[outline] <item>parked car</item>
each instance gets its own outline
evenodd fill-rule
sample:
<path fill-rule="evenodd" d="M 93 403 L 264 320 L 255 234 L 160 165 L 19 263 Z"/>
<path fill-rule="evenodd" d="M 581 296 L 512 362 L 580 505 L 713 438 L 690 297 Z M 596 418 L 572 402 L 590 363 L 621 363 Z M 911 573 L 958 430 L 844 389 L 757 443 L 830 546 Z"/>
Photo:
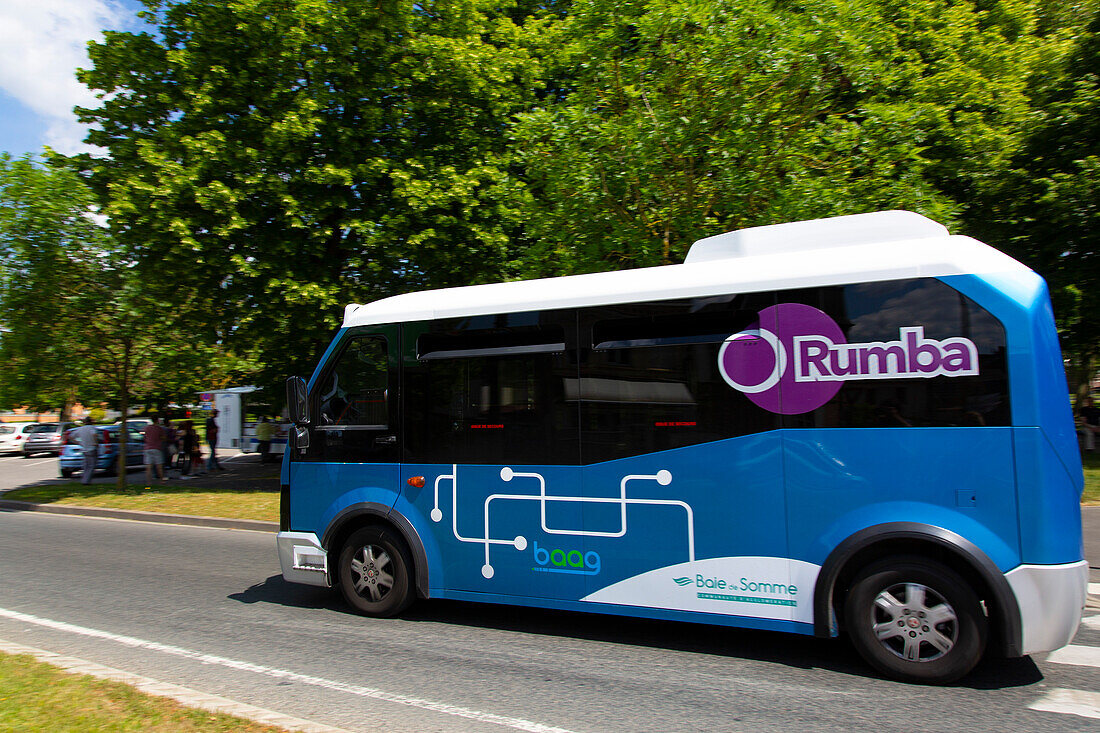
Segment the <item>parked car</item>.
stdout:
<path fill-rule="evenodd" d="M 40 424 L 36 422 L 30 422 L 26 423 L 14 423 L 0 424 L 0 453 L 6 453 L 21 452 L 22 448 L 23 442 L 33 430 L 37 429 Z"/>
<path fill-rule="evenodd" d="M 153 421 L 149 418 L 137 418 L 131 417 L 126 421 L 131 430 L 136 429 L 139 433 Z M 113 424 L 117 426 L 121 424 L 121 420 Z"/>
<path fill-rule="evenodd" d="M 75 424 L 70 422 L 40 424 L 37 429 L 29 433 L 23 441 L 22 451 L 24 458 L 40 453 L 44 453 L 52 455 L 60 455 L 63 433 Z"/>
<path fill-rule="evenodd" d="M 96 471 L 102 471 L 107 475 L 114 475 L 117 470 L 120 426 L 116 425 L 96 426 L 100 433 L 101 441 L 99 445 Z M 62 478 L 69 478 L 75 473 L 80 473 L 83 469 L 82 447 L 74 441 L 71 428 L 64 433 L 59 461 L 59 473 Z M 143 437 L 140 431 L 131 427 L 128 433 L 126 464 L 128 468 L 143 465 Z"/>

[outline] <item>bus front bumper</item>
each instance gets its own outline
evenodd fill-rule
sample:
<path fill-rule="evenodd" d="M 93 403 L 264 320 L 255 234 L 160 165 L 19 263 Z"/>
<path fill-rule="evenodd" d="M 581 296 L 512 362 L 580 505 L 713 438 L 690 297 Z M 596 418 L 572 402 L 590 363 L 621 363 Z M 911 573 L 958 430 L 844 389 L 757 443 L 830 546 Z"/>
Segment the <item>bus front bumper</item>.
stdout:
<path fill-rule="evenodd" d="M 277 546 L 283 577 L 290 582 L 326 587 L 332 586 L 328 576 L 327 554 L 316 535 L 312 533 L 282 531 L 277 534 Z"/>
<path fill-rule="evenodd" d="M 1089 570 L 1087 561 L 1058 565 L 1021 565 L 1005 575 L 1017 599 L 1021 618 L 1023 655 L 1052 651 L 1068 644 L 1075 634 L 1081 619 L 1086 601 Z"/>

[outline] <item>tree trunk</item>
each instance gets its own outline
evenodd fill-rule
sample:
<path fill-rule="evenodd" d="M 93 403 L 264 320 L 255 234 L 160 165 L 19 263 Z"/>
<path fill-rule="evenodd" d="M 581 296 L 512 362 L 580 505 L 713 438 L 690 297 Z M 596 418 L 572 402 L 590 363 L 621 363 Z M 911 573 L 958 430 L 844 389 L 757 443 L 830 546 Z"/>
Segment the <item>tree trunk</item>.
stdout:
<path fill-rule="evenodd" d="M 127 340 L 123 345 L 123 362 L 119 387 L 119 405 L 121 413 L 121 421 L 119 433 L 119 448 L 116 486 L 122 490 L 127 484 L 127 462 L 128 430 L 127 422 L 129 407 L 129 378 L 130 356 L 130 344 Z"/>

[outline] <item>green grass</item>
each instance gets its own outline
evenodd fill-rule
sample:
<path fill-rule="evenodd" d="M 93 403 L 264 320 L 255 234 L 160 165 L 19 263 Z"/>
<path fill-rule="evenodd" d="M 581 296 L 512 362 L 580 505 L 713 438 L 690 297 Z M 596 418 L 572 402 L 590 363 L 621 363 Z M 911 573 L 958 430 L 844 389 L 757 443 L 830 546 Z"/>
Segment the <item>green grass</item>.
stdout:
<path fill-rule="evenodd" d="M 170 699 L 146 695 L 125 684 L 97 679 L 86 675 L 73 675 L 24 655 L 0 654 L 0 731 L 47 731 L 63 733 L 85 733 L 89 731 L 142 731 L 155 730 L 162 733 L 213 732 L 274 733 L 282 729 L 251 722 L 240 718 L 187 708 Z"/>
<path fill-rule="evenodd" d="M 142 483 L 131 484 L 120 490 L 115 484 L 95 484 L 87 486 L 75 482 L 63 484 L 17 489 L 4 494 L 3 499 L 43 504 L 73 505 L 200 516 L 271 521 L 279 521 L 279 494 L 270 491 L 198 488 L 158 485 L 147 487 Z"/>

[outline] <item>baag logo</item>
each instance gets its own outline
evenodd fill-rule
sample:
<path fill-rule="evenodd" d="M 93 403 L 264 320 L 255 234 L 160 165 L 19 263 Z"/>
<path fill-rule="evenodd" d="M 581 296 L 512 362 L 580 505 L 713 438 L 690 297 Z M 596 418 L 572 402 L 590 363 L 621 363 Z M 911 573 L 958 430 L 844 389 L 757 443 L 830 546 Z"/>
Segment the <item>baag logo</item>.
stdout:
<path fill-rule="evenodd" d="M 896 341 L 848 344 L 839 326 L 825 313 L 809 305 L 784 303 L 759 311 L 759 327 L 732 334 L 721 346 L 718 356 L 719 371 L 725 381 L 763 409 L 780 414 L 801 414 L 821 407 L 834 397 L 845 381 L 859 380 L 969 376 L 978 374 L 978 355 L 976 345 L 967 338 L 957 337 L 940 340 L 925 338 L 923 326 L 901 327 Z"/>
<path fill-rule="evenodd" d="M 601 569 L 601 559 L 598 553 L 591 551 L 582 554 L 579 550 L 548 549 L 541 547 L 536 540 L 533 544 L 534 560 L 538 566 L 533 569 L 542 572 L 561 573 L 587 575 L 598 575 Z"/>

